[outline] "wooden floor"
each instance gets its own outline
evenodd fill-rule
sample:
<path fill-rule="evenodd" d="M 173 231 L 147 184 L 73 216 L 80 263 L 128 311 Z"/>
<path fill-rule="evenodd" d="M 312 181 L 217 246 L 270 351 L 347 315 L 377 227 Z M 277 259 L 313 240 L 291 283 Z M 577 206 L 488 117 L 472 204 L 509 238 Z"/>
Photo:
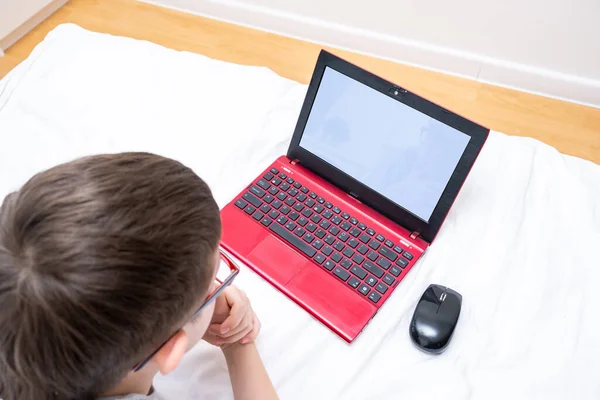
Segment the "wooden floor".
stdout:
<path fill-rule="evenodd" d="M 71 0 L 68 4 L 9 49 L 4 58 L 0 58 L 0 78 L 22 61 L 50 30 L 61 23 L 72 22 L 90 30 L 147 40 L 170 48 L 198 53 L 217 59 L 241 64 L 267 66 L 282 76 L 304 83 L 309 81 L 320 46 L 315 44 L 166 9 L 130 0 Z M 600 110 L 506 89 L 343 51 L 328 49 L 333 52 L 383 77 L 490 128 L 507 134 L 533 137 L 552 145 L 562 152 L 600 163 Z"/>

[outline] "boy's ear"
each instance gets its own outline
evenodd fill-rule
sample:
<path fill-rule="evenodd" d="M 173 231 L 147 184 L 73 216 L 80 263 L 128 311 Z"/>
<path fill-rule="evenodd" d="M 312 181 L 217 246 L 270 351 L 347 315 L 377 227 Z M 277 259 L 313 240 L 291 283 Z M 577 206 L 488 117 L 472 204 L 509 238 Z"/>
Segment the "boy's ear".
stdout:
<path fill-rule="evenodd" d="M 186 352 L 188 347 L 188 339 L 187 335 L 183 329 L 181 329 L 166 342 L 164 346 L 155 354 L 152 360 L 158 367 L 162 375 L 166 375 L 173 371 L 178 366 Z"/>

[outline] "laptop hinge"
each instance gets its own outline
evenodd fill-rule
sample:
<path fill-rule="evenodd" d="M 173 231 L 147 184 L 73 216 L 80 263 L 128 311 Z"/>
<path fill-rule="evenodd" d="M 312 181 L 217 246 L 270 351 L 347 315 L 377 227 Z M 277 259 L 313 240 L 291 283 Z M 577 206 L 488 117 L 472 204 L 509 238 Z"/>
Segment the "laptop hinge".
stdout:
<path fill-rule="evenodd" d="M 299 161 L 300 160 L 290 160 L 290 164 L 292 165 L 296 165 Z"/>
<path fill-rule="evenodd" d="M 417 239 L 418 235 L 419 237 L 419 232 L 415 232 L 417 231 L 413 232 L 412 232 L 410 236 L 411 239 Z"/>

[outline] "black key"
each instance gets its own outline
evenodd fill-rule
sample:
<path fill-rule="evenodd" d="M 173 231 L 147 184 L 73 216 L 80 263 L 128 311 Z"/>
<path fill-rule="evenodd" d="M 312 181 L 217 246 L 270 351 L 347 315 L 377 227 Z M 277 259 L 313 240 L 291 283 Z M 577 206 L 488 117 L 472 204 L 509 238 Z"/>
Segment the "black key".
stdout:
<path fill-rule="evenodd" d="M 361 231 L 357 228 L 356 227 L 351 229 L 350 234 L 355 237 L 358 237 L 360 235 Z"/>
<path fill-rule="evenodd" d="M 277 222 L 282 225 L 286 224 L 288 222 L 288 218 L 284 216 L 279 216 L 281 217 L 277 218 Z"/>
<path fill-rule="evenodd" d="M 337 241 L 333 247 L 337 250 L 340 251 L 342 251 L 344 248 L 345 247 L 343 243 L 339 241 Z"/>
<path fill-rule="evenodd" d="M 322 229 L 321 229 L 317 230 L 317 231 L 315 235 L 320 238 L 322 238 L 326 235 L 326 231 Z"/>
<path fill-rule="evenodd" d="M 358 291 L 362 294 L 366 296 L 370 291 L 369 287 L 363 284 L 359 287 Z"/>
<path fill-rule="evenodd" d="M 238 199 L 235 203 L 235 205 L 239 208 L 243 210 L 248 204 L 247 202 L 241 199 Z"/>
<path fill-rule="evenodd" d="M 309 189 L 303 186 L 300 190 L 305 194 L 307 194 L 309 191 Z"/>
<path fill-rule="evenodd" d="M 244 210 L 247 214 L 252 215 L 254 213 L 256 209 L 250 205 L 248 205 Z"/>
<path fill-rule="evenodd" d="M 294 234 L 299 237 L 301 237 L 307 232 L 302 227 L 298 227 L 294 230 Z"/>
<path fill-rule="evenodd" d="M 367 243 L 369 242 L 370 238 L 370 236 L 368 234 L 362 233 L 359 238 L 360 241 L 366 244 Z"/>
<path fill-rule="evenodd" d="M 346 242 L 350 237 L 348 233 L 347 232 L 343 232 L 337 237 L 344 242 Z"/>
<path fill-rule="evenodd" d="M 324 240 L 327 244 L 331 244 L 330 245 L 334 243 L 335 239 L 335 237 L 331 235 L 327 235 L 327 236 Z"/>
<path fill-rule="evenodd" d="M 271 173 L 276 175 L 277 174 L 279 173 L 279 170 L 275 168 L 272 168 L 270 171 Z"/>
<path fill-rule="evenodd" d="M 260 208 L 261 212 L 266 213 L 267 213 L 272 209 L 266 204 L 265 204 Z"/>
<path fill-rule="evenodd" d="M 367 272 L 363 269 L 361 267 L 354 265 L 350 270 L 350 272 L 355 275 L 360 279 L 362 280 L 363 279 L 367 276 Z"/>
<path fill-rule="evenodd" d="M 299 182 L 295 182 L 293 186 L 297 189 L 301 189 L 302 187 L 302 186 Z"/>
<path fill-rule="evenodd" d="M 364 231 L 366 229 L 366 225 L 364 223 L 360 222 L 359 221 L 358 228 Z"/>
<path fill-rule="evenodd" d="M 315 238 L 314 235 L 310 234 L 311 233 L 307 233 L 303 236 L 303 240 L 309 244 L 313 242 Z"/>
<path fill-rule="evenodd" d="M 340 231 L 338 227 L 334 225 L 335 226 L 331 226 L 331 228 L 329 230 L 330 233 L 334 235 L 337 235 Z"/>
<path fill-rule="evenodd" d="M 352 266 L 352 264 L 349 259 L 344 259 L 340 264 L 343 268 L 348 269 Z"/>
<path fill-rule="evenodd" d="M 287 196 L 285 192 L 279 192 L 276 197 L 281 201 L 282 201 L 286 200 Z"/>
<path fill-rule="evenodd" d="M 294 180 L 292 178 L 288 177 L 286 180 L 287 183 L 291 185 L 294 184 Z"/>
<path fill-rule="evenodd" d="M 342 221 L 342 219 L 338 216 L 337 215 L 335 216 L 331 219 L 331 222 L 337 225 L 339 225 Z"/>
<path fill-rule="evenodd" d="M 330 227 L 331 225 L 330 221 L 324 220 L 319 224 L 323 229 L 326 229 Z"/>
<path fill-rule="evenodd" d="M 295 223 L 290 221 L 291 222 L 289 222 L 285 225 L 286 229 L 290 230 L 288 231 L 292 231 L 298 226 Z"/>
<path fill-rule="evenodd" d="M 378 283 L 375 289 L 380 293 L 383 294 L 385 294 L 388 289 L 382 282 Z"/>
<path fill-rule="evenodd" d="M 398 255 L 392 250 L 389 249 L 385 247 L 381 247 L 381 248 L 379 251 L 380 255 L 381 254 L 388 259 L 392 261 L 395 261 L 398 257 Z"/>
<path fill-rule="evenodd" d="M 272 180 L 274 177 L 274 176 L 271 172 L 267 172 L 264 176 L 264 180 L 265 179 L 268 181 Z"/>
<path fill-rule="evenodd" d="M 280 173 L 279 176 L 282 180 L 286 180 L 287 176 L 286 174 L 282 173 Z"/>
<path fill-rule="evenodd" d="M 314 223 L 309 223 L 306 227 L 307 230 L 312 233 L 317 229 L 317 225 L 313 224 Z"/>
<path fill-rule="evenodd" d="M 401 269 L 394 265 L 390 270 L 391 274 L 397 277 L 401 274 Z"/>
<path fill-rule="evenodd" d="M 345 269 L 338 267 L 336 267 L 333 272 L 333 274 L 344 281 L 349 280 L 347 279 L 351 276 L 350 275 Z"/>
<path fill-rule="evenodd" d="M 274 198 L 272 195 L 268 194 L 263 198 L 263 202 L 264 201 L 269 204 L 272 202 L 273 202 Z"/>
<path fill-rule="evenodd" d="M 383 279 L 383 281 L 387 284 L 391 286 L 395 281 L 395 280 L 390 274 L 386 274 Z"/>
<path fill-rule="evenodd" d="M 383 236 L 384 235 L 378 234 L 377 233 L 376 238 L 379 242 L 383 242 L 385 239 L 385 237 Z"/>
<path fill-rule="evenodd" d="M 345 221 L 341 224 L 341 228 L 345 230 L 346 231 L 347 231 L 351 228 L 351 224 Z"/>
<path fill-rule="evenodd" d="M 347 282 L 348 285 L 354 288 L 357 288 L 359 286 L 360 282 L 359 280 L 354 277 L 351 277 Z"/>
<path fill-rule="evenodd" d="M 324 265 L 324 266 L 327 270 L 332 271 L 334 269 L 335 265 L 335 263 L 333 261 L 329 260 L 327 260 Z"/>
<path fill-rule="evenodd" d="M 329 209 L 331 209 L 333 206 L 331 202 L 326 202 L 325 204 L 325 208 L 326 207 Z"/>
<path fill-rule="evenodd" d="M 313 192 L 312 192 L 308 195 L 313 199 L 317 198 L 317 194 Z"/>
<path fill-rule="evenodd" d="M 364 257 L 358 254 L 357 254 L 353 257 L 352 261 L 357 264 L 362 264 L 363 260 L 364 262 Z"/>
<path fill-rule="evenodd" d="M 342 211 L 341 210 L 339 207 L 335 206 L 336 207 L 332 207 L 334 208 L 332 209 L 334 213 L 338 214 Z"/>
<path fill-rule="evenodd" d="M 353 217 L 348 220 L 354 225 L 358 224 L 358 220 L 355 218 Z"/>
<path fill-rule="evenodd" d="M 275 177 L 275 178 L 271 180 L 271 183 L 276 186 L 279 186 L 282 182 L 282 180 L 277 177 Z"/>
<path fill-rule="evenodd" d="M 324 243 L 320 240 L 316 240 L 311 244 L 317 249 L 321 249 L 323 247 Z"/>
<path fill-rule="evenodd" d="M 329 210 L 325 210 L 323 213 L 323 217 L 328 219 L 332 217 L 333 215 L 333 213 Z"/>
<path fill-rule="evenodd" d="M 374 291 L 373 292 L 372 291 L 368 297 L 370 301 L 371 300 L 373 303 L 377 303 L 381 298 L 381 295 L 380 295 Z"/>
<path fill-rule="evenodd" d="M 261 220 L 261 224 L 262 224 L 267 227 L 272 223 L 272 221 L 269 217 L 265 217 Z"/>
<path fill-rule="evenodd" d="M 285 202 L 288 206 L 292 206 L 296 203 L 294 199 L 292 197 L 288 197 L 285 201 Z"/>
<path fill-rule="evenodd" d="M 305 194 L 301 193 L 295 198 L 299 201 L 304 202 L 307 198 L 307 196 Z"/>
<path fill-rule="evenodd" d="M 395 246 L 394 249 L 395 252 L 399 254 L 402 254 L 403 250 L 400 246 Z"/>
<path fill-rule="evenodd" d="M 297 221 L 298 224 L 302 226 L 305 226 L 308 222 L 308 220 L 306 218 L 302 217 L 300 217 Z"/>
<path fill-rule="evenodd" d="M 313 214 L 313 211 L 311 209 L 307 208 L 305 208 L 302 212 L 303 215 L 308 218 Z"/>
<path fill-rule="evenodd" d="M 376 260 L 378 256 L 376 252 L 372 251 L 370 251 L 367 257 L 368 258 L 372 261 L 375 261 Z"/>
<path fill-rule="evenodd" d="M 371 236 L 375 235 L 375 231 L 371 228 L 368 228 L 367 231 L 367 233 Z"/>
<path fill-rule="evenodd" d="M 314 257 L 314 261 L 318 264 L 320 265 L 324 262 L 326 258 L 323 254 L 319 253 Z"/>
<path fill-rule="evenodd" d="M 314 206 L 313 209 L 315 212 L 320 213 L 324 210 L 323 206 L 319 204 L 318 204 Z"/>
<path fill-rule="evenodd" d="M 399 258 L 396 262 L 396 264 L 402 268 L 405 268 L 408 264 L 409 263 L 406 259 L 402 258 Z"/>
<path fill-rule="evenodd" d="M 343 253 L 346 257 L 350 258 L 354 255 L 354 251 L 350 248 L 349 247 L 344 249 Z"/>
<path fill-rule="evenodd" d="M 358 246 L 359 242 L 354 238 L 352 238 L 348 243 L 348 245 L 352 247 L 352 248 L 356 248 Z"/>
<path fill-rule="evenodd" d="M 247 192 L 248 193 L 244 193 L 243 198 L 246 201 L 252 205 L 256 208 L 260 207 L 262 204 L 262 203 L 257 197 L 252 194 Z"/>
<path fill-rule="evenodd" d="M 364 268 L 370 272 L 378 278 L 382 277 L 384 273 L 384 270 L 383 270 L 368 260 L 364 265 Z"/>
<path fill-rule="evenodd" d="M 322 220 L 322 217 L 320 215 L 316 214 L 315 214 L 309 219 L 313 222 L 317 224 Z"/>
<path fill-rule="evenodd" d="M 286 182 L 285 182 L 281 184 L 280 189 L 283 191 L 287 191 L 290 187 L 290 185 Z"/>
<path fill-rule="evenodd" d="M 342 257 L 340 253 L 336 252 L 332 254 L 331 259 L 337 263 L 339 263 L 342 259 Z"/>
<path fill-rule="evenodd" d="M 323 197 L 319 196 L 317 199 L 317 202 L 321 204 L 325 203 L 325 201 Z"/>
<path fill-rule="evenodd" d="M 406 251 L 403 254 L 403 255 L 406 259 L 411 260 L 413 259 L 413 255 L 410 253 Z"/>
<path fill-rule="evenodd" d="M 386 246 L 390 248 L 393 248 L 394 246 L 393 242 L 390 240 L 386 240 L 385 243 Z"/>
<path fill-rule="evenodd" d="M 305 203 L 308 207 L 312 207 L 317 203 L 314 200 L 310 199 L 308 199 Z"/>
<path fill-rule="evenodd" d="M 324 246 L 326 247 L 323 247 L 322 251 L 325 255 L 329 256 L 333 251 L 334 250 L 330 247 L 328 246 Z"/>
<path fill-rule="evenodd" d="M 360 245 L 357 250 L 359 253 L 363 255 L 366 254 L 369 249 L 368 247 L 364 245 Z"/>
<path fill-rule="evenodd" d="M 345 219 L 349 219 L 350 217 L 350 215 L 348 213 L 344 212 L 343 214 L 342 212 L 342 217 Z"/>
<path fill-rule="evenodd" d="M 272 186 L 268 191 L 270 194 L 275 195 L 279 192 L 278 188 L 274 186 Z"/>
<path fill-rule="evenodd" d="M 284 206 L 280 208 L 281 213 L 282 213 L 286 215 L 290 213 L 291 209 L 287 206 Z"/>
<path fill-rule="evenodd" d="M 377 282 L 377 279 L 375 277 L 371 276 L 369 276 L 365 281 L 365 283 L 372 287 L 374 287 Z"/>
<path fill-rule="evenodd" d="M 279 214 L 279 212 L 275 210 L 271 210 L 268 215 L 269 215 L 270 218 L 274 219 L 278 218 Z M 286 219 L 287 221 L 287 218 Z"/>
<path fill-rule="evenodd" d="M 293 246 L 311 258 L 318 252 L 314 248 L 307 244 L 299 238 L 298 238 L 281 226 L 277 224 L 271 224 L 269 229 L 278 235 L 288 242 Z"/>
<path fill-rule="evenodd" d="M 304 208 L 305 207 L 301 204 L 303 203 L 296 203 L 294 206 L 294 208 L 296 211 L 301 212 Z"/>
<path fill-rule="evenodd" d="M 268 182 L 262 179 L 257 182 L 257 184 L 258 186 L 265 190 L 268 190 L 271 186 Z"/>
<path fill-rule="evenodd" d="M 294 221 L 295 221 L 299 218 L 299 214 L 298 213 L 294 211 L 289 214 L 289 218 L 293 220 Z"/>
<path fill-rule="evenodd" d="M 297 196 L 299 192 L 297 191 L 299 190 L 294 189 L 290 189 L 288 192 L 289 195 L 292 196 Z"/>
<path fill-rule="evenodd" d="M 386 270 L 391 266 L 391 262 L 388 260 L 382 257 L 377 262 L 377 264 Z"/>
<path fill-rule="evenodd" d="M 380 243 L 374 240 L 373 240 L 369 243 L 369 247 L 370 247 L 375 250 L 376 250 L 380 247 Z"/>

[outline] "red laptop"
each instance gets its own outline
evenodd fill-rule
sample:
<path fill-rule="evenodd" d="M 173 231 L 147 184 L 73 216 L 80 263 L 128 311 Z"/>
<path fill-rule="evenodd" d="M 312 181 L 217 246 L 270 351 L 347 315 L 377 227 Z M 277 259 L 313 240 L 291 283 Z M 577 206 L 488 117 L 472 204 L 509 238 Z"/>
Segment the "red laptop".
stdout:
<path fill-rule="evenodd" d="M 322 50 L 320 55 L 286 156 L 279 157 L 222 210 L 223 246 L 279 290 L 348 342 L 353 341 L 394 291 L 402 289 L 402 280 L 432 243 L 485 141 L 490 130 Z"/>

